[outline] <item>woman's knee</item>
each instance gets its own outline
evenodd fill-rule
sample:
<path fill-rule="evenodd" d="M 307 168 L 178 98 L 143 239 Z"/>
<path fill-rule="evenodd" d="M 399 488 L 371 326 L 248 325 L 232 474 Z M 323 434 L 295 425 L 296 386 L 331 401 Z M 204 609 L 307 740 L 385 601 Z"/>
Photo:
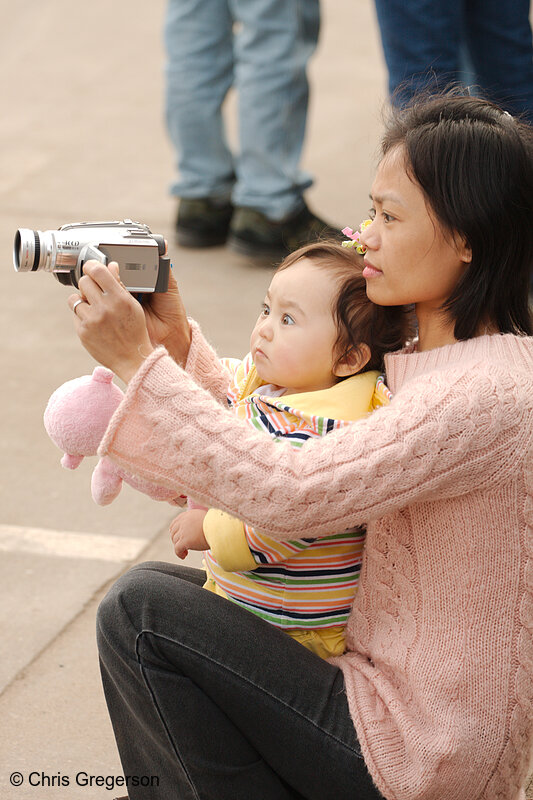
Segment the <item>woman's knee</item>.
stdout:
<path fill-rule="evenodd" d="M 142 606 L 148 590 L 157 562 L 147 562 L 133 567 L 116 580 L 100 603 L 97 612 L 97 631 L 99 636 L 110 637 L 114 639 L 117 635 L 125 634 L 128 628 L 136 626 L 136 620 L 140 620 L 142 613 Z"/>
<path fill-rule="evenodd" d="M 205 573 L 165 562 L 145 562 L 133 567 L 119 578 L 111 587 L 101 602 L 97 612 L 97 628 L 99 639 L 103 636 L 109 641 L 118 642 L 128 638 L 130 647 L 138 635 L 146 630 L 155 631 L 161 628 L 171 627 L 171 623 L 180 617 L 179 611 L 185 608 L 194 609 L 199 603 L 198 592 L 201 598 L 205 593 L 201 587 L 205 577 Z"/>

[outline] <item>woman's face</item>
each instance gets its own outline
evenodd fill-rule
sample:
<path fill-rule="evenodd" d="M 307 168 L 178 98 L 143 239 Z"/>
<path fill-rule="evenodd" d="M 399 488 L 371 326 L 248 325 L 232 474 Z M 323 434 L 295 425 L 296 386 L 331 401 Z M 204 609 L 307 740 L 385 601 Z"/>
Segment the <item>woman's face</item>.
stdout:
<path fill-rule="evenodd" d="M 367 282 L 367 296 L 377 304 L 386 306 L 415 304 L 418 316 L 421 312 L 437 312 L 440 306 L 448 299 L 471 259 L 471 252 L 458 237 L 455 243 L 443 231 L 427 204 L 421 187 L 409 177 L 405 168 L 405 150 L 400 146 L 388 152 L 380 164 L 372 187 L 373 221 L 361 234 L 361 241 L 366 247 L 364 276 Z"/>

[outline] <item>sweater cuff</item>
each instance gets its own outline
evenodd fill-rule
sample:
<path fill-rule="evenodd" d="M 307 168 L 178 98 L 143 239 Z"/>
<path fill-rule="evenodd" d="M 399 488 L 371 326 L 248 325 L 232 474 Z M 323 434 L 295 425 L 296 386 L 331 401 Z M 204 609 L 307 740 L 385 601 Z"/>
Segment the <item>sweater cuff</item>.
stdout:
<path fill-rule="evenodd" d="M 258 566 L 250 550 L 247 542 L 243 523 L 238 519 L 218 509 L 210 509 L 205 516 L 203 524 L 204 535 L 210 547 L 211 553 L 222 569 L 228 572 L 237 572 L 254 570 Z"/>

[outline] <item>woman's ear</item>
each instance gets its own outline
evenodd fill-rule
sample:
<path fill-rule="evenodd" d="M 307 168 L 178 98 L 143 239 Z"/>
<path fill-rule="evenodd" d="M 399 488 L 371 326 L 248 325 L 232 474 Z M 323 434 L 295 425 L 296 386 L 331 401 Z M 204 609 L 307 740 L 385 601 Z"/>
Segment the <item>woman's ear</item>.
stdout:
<path fill-rule="evenodd" d="M 464 263 L 467 264 L 471 263 L 472 259 L 472 251 L 470 246 L 464 237 L 461 237 L 458 243 L 457 249 L 460 260 Z"/>
<path fill-rule="evenodd" d="M 371 352 L 369 347 L 366 343 L 362 343 L 351 349 L 334 368 L 333 372 L 335 376 L 341 378 L 350 376 L 362 371 L 371 358 Z"/>

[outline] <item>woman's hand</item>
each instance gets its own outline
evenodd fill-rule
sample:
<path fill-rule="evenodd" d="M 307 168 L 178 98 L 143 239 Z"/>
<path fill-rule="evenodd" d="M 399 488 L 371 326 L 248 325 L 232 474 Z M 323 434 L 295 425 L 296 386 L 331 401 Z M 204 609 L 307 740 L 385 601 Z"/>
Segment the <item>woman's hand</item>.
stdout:
<path fill-rule="evenodd" d="M 147 329 L 153 346 L 161 345 L 165 346 L 169 353 L 177 363 L 184 366 L 187 358 L 191 340 L 190 327 L 174 275 L 170 270 L 168 291 L 164 293 L 154 293 L 150 295 L 143 307 L 146 318 Z"/>
<path fill-rule="evenodd" d="M 203 532 L 203 522 L 208 510 L 200 509 L 195 509 L 182 512 L 170 523 L 170 533 L 176 556 L 182 559 L 186 558 L 189 550 L 200 551 L 209 549 L 209 545 Z"/>
<path fill-rule="evenodd" d="M 113 261 L 108 267 L 96 261 L 88 261 L 84 266 L 84 274 L 79 282 L 80 293 L 69 295 L 68 303 L 75 316 L 76 331 L 83 345 L 98 362 L 112 370 L 116 375 L 126 382 L 130 380 L 153 349 L 147 327 L 145 315 L 141 306 L 124 287 L 119 280 L 118 265 Z M 81 296 L 83 302 L 78 302 Z"/>

